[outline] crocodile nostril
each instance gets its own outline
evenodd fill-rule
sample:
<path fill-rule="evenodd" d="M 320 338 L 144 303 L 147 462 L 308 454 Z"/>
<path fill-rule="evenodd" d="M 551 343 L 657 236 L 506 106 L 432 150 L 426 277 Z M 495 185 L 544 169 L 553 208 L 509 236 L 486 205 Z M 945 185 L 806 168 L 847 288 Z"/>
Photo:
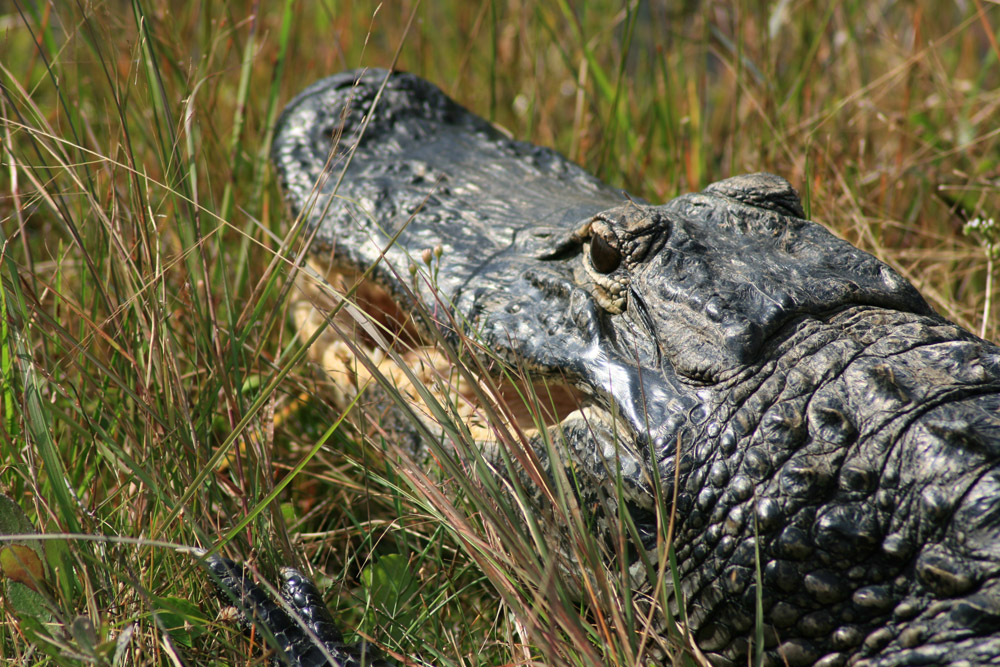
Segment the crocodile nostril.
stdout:
<path fill-rule="evenodd" d="M 622 259 L 620 251 L 612 246 L 602 236 L 596 235 L 591 238 L 590 247 L 590 258 L 595 270 L 602 274 L 609 274 L 619 267 Z"/>

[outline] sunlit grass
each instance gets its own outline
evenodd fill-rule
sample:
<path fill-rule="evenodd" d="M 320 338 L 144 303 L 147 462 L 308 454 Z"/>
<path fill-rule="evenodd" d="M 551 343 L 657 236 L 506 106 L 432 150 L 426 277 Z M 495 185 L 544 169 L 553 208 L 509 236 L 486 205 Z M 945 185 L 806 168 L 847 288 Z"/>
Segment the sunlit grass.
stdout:
<path fill-rule="evenodd" d="M 309 82 L 342 69 L 400 63 L 519 137 L 555 147 L 604 179 L 650 201 L 660 201 L 739 172 L 768 170 L 796 184 L 812 216 L 899 269 L 951 320 L 997 339 L 994 248 L 961 233 L 967 221 L 995 219 L 1000 211 L 1000 69 L 997 39 L 1000 9 L 989 3 L 677 3 L 524 2 L 328 3 L 169 3 L 169 10 L 134 0 L 130 3 L 16 3 L 0 19 L 0 225 L 3 229 L 0 346 L 0 487 L 42 533 L 88 535 L 44 542 L 40 611 L 3 596 L 0 656 L 45 664 L 245 664 L 252 651 L 234 627 L 215 621 L 216 605 L 188 547 L 216 547 L 271 575 L 279 564 L 294 563 L 319 576 L 338 618 L 395 653 L 442 664 L 637 664 L 656 641 L 643 637 L 648 606 L 610 557 L 628 540 L 626 520 L 617 547 L 594 539 L 567 472 L 552 475 L 552 516 L 532 510 L 531 457 L 516 429 L 496 433 L 511 464 L 505 492 L 447 401 L 432 413 L 462 457 L 435 449 L 436 469 L 405 465 L 377 428 L 329 429 L 344 415 L 328 379 L 309 362 L 288 321 L 299 236 L 273 183 L 267 157 L 274 118 L 284 103 Z M 550 565 L 552 526 L 568 526 L 571 557 L 589 566 L 587 581 L 571 583 Z M 662 607 L 675 586 L 664 546 L 662 562 L 648 564 L 653 595 Z M 482 362 L 461 348 L 452 354 L 474 375 Z M 301 462 L 305 465 L 271 503 L 264 502 Z M 525 397 L 543 414 L 547 396 Z"/>

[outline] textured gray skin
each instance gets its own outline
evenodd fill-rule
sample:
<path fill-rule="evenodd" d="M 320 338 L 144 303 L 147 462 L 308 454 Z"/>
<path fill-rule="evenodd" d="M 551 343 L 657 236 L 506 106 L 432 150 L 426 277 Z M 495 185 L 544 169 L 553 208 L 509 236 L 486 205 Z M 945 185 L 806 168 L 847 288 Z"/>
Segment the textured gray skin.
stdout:
<path fill-rule="evenodd" d="M 786 181 L 766 173 L 732 178 L 658 207 L 627 198 L 550 150 L 512 141 L 417 77 L 392 75 L 362 136 L 363 119 L 387 74 L 346 72 L 313 84 L 290 104 L 279 122 L 272 154 L 292 210 L 317 231 L 317 247 L 343 266 L 363 270 L 378 261 L 373 278 L 406 305 L 410 297 L 407 269 L 426 247 L 444 248 L 435 291 L 418 283 L 417 299 L 431 312 L 449 311 L 436 325 L 449 337 L 455 321 L 517 366 L 562 378 L 582 391 L 595 419 L 573 414 L 564 424 L 575 467 L 596 498 L 614 498 L 614 465 L 619 465 L 630 507 L 649 548 L 655 541 L 651 477 L 658 475 L 669 499 L 679 465 L 676 546 L 689 623 L 701 648 L 715 664 L 744 664 L 754 618 L 755 544 L 761 549 L 768 662 L 827 665 L 1000 664 L 1000 349 L 937 316 L 909 283 L 887 266 L 805 219 L 797 194 Z M 620 265 L 591 258 L 598 237 L 621 252 Z M 611 405 L 623 419 L 611 436 Z M 406 225 L 394 246 L 387 240 Z"/>
<path fill-rule="evenodd" d="M 393 667 L 394 663 L 383 660 L 377 650 L 364 643 L 345 645 L 342 637 L 314 584 L 293 568 L 285 568 L 282 573 L 281 596 L 286 603 L 285 607 L 275 604 L 262 588 L 253 581 L 242 566 L 224 558 L 210 555 L 207 559 L 208 568 L 223 600 L 236 605 L 248 621 L 256 624 L 270 634 L 282 651 L 281 657 L 275 656 L 274 664 L 288 664 L 304 667 L 335 665 L 339 667 Z"/>

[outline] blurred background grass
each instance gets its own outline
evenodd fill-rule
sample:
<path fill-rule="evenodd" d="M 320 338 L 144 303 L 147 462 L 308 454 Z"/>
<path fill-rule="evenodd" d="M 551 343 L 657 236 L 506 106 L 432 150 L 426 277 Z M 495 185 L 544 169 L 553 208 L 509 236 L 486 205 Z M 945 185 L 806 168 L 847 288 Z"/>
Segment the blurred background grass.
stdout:
<path fill-rule="evenodd" d="M 341 415 L 321 399 L 323 381 L 295 359 L 299 349 L 287 322 L 287 220 L 267 162 L 271 126 L 282 105 L 308 83 L 339 70 L 392 63 L 435 82 L 454 98 L 522 138 L 554 147 L 616 186 L 657 203 L 736 173 L 766 170 L 786 176 L 801 192 L 811 216 L 897 268 L 948 318 L 996 340 L 992 246 L 964 229 L 970 220 L 1000 218 L 1000 7 L 984 0 L 893 2 L 499 2 L 139 2 L 44 3 L 0 2 L 0 225 L 3 229 L 0 485 L 43 533 L 135 537 L 137 543 L 52 539 L 39 551 L 45 574 L 33 604 L 3 597 L 0 654 L 11 660 L 59 664 L 241 664 L 250 650 L 232 628 L 216 623 L 201 574 L 189 556 L 165 545 L 213 546 L 223 534 L 232 539 L 225 550 L 268 569 L 281 562 L 313 563 L 329 576 L 329 597 L 347 626 L 373 635 L 392 651 L 453 664 L 550 663 L 597 664 L 641 661 L 642 649 L 602 625 L 600 612 L 545 601 L 551 590 L 506 555 L 470 558 L 470 536 L 490 534 L 476 503 L 435 504 L 370 451 L 327 429 Z M 273 503 L 261 502 L 317 444 L 327 444 Z"/>

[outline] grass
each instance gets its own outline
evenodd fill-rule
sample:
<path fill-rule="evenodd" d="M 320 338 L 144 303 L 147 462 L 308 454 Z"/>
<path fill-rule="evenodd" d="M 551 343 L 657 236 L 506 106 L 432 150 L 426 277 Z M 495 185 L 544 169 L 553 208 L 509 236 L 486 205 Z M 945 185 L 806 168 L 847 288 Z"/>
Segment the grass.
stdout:
<path fill-rule="evenodd" d="M 0 224 L 3 230 L 0 335 L 0 488 L 26 515 L 0 517 L 5 533 L 20 532 L 28 519 L 47 539 L 28 545 L 42 565 L 41 595 L 8 592 L 1 601 L 0 654 L 14 661 L 47 664 L 253 664 L 253 654 L 237 631 L 216 619 L 202 574 L 185 548 L 217 546 L 269 574 L 282 563 L 297 563 L 319 576 L 343 625 L 372 635 L 391 651 L 445 664 L 638 664 L 650 646 L 639 641 L 644 605 L 631 597 L 621 573 L 609 572 L 564 484 L 555 483 L 557 517 L 528 517 L 469 462 L 441 477 L 387 463 L 397 454 L 329 427 L 342 417 L 326 379 L 305 362 L 287 315 L 294 239 L 266 160 L 271 128 L 281 105 L 309 82 L 338 70 L 391 63 L 435 81 L 461 102 L 524 138 L 555 147 L 613 184 L 658 202 L 734 173 L 765 170 L 785 175 L 800 189 L 810 215 L 899 269 L 951 320 L 996 340 L 995 241 L 961 233 L 968 221 L 996 218 L 1000 207 L 1000 7 L 984 2 L 698 3 L 509 2 L 341 3 L 174 2 L 37 3 L 16 0 L 0 9 Z M 531 524 L 536 520 L 575 526 L 577 556 L 596 566 L 583 603 L 545 562 L 546 541 Z M 513 466 L 531 464 L 510 437 Z M 444 405 L 438 417 L 460 430 Z"/>

